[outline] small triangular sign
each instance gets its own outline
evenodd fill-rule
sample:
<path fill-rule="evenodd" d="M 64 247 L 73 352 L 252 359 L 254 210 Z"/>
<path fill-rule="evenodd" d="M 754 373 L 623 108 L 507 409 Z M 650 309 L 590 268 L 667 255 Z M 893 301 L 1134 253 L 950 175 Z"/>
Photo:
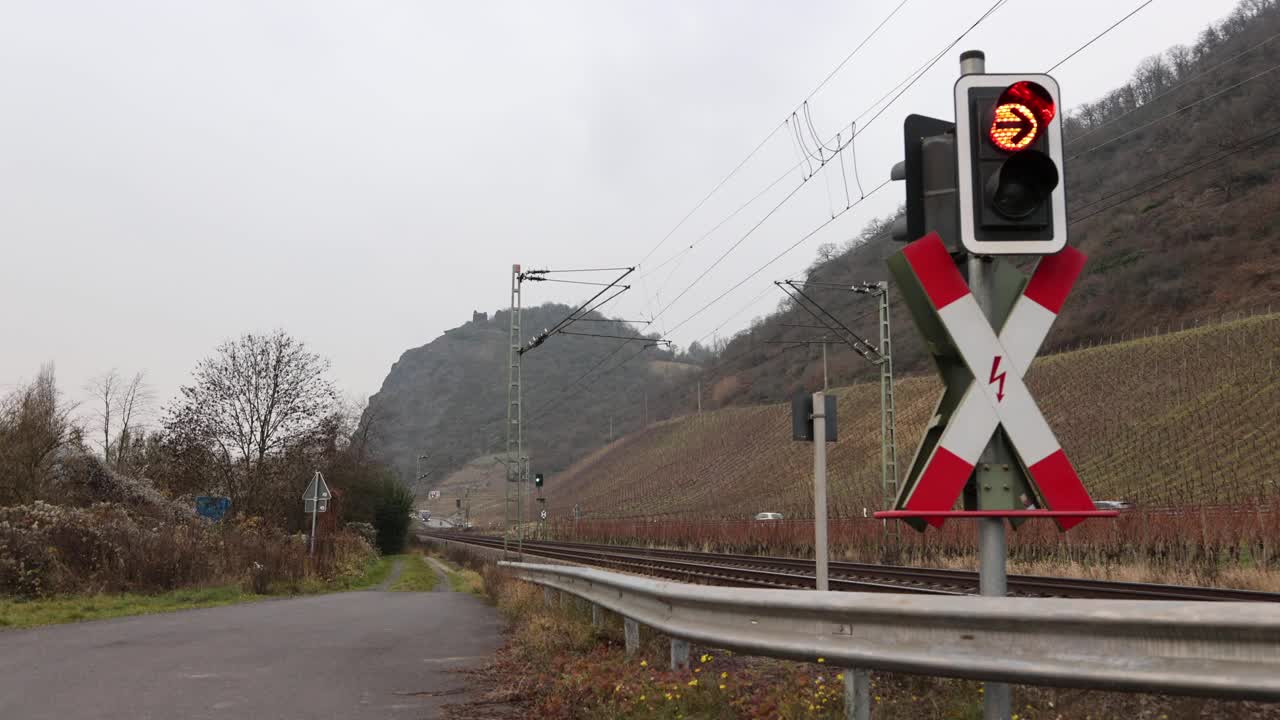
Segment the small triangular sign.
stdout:
<path fill-rule="evenodd" d="M 330 499 L 331 496 L 330 491 L 321 473 L 318 470 L 304 492 L 303 500 L 315 500 L 319 499 L 324 500 Z"/>

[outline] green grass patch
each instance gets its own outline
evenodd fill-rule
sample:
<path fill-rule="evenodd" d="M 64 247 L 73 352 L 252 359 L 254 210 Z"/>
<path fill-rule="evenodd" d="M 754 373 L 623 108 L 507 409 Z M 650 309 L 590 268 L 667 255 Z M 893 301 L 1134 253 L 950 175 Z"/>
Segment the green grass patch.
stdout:
<path fill-rule="evenodd" d="M 244 592 L 239 584 L 212 587 L 183 589 L 156 595 L 114 594 L 27 601 L 0 599 L 0 628 L 20 629 L 45 625 L 137 615 L 150 614 L 224 605 L 260 599 L 267 597 Z"/>
<path fill-rule="evenodd" d="M 416 554 L 411 554 L 404 557 L 404 563 L 401 576 L 388 588 L 393 591 L 426 592 L 434 590 L 437 580 L 437 574 L 422 555 Z"/>
<path fill-rule="evenodd" d="M 396 559 L 404 559 L 404 555 L 392 555 L 390 556 L 381 556 L 369 563 L 362 574 L 342 577 L 329 581 L 314 581 L 305 585 L 303 589 L 304 593 L 313 593 L 369 589 L 378 586 L 386 580 Z"/>
<path fill-rule="evenodd" d="M 489 599 L 485 591 L 484 578 L 476 571 L 461 567 L 447 559 L 437 558 L 443 567 L 448 581 L 452 591 L 468 593 L 483 599 Z"/>
<path fill-rule="evenodd" d="M 153 595 L 131 593 L 79 596 L 34 600 L 14 600 L 0 597 L 0 629 L 20 629 L 49 625 L 219 606 L 285 596 L 367 589 L 379 585 L 387 578 L 395 559 L 406 556 L 378 557 L 369 562 L 361 573 L 340 577 L 330 581 L 310 580 L 298 586 L 263 595 L 246 592 L 240 584 L 181 589 Z"/>

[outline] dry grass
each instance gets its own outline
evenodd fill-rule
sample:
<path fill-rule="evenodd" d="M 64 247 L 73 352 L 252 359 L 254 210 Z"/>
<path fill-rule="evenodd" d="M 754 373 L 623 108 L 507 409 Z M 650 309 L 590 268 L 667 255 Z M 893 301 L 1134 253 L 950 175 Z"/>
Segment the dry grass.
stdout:
<path fill-rule="evenodd" d="M 625 655 L 620 619 L 611 615 L 603 628 L 592 627 L 588 610 L 574 602 L 546 604 L 541 587 L 514 580 L 473 553 L 463 561 L 485 577 L 486 588 L 509 623 L 507 642 L 494 665 L 471 676 L 480 687 L 480 702 L 452 707 L 451 717 L 542 718 L 546 720 L 644 720 L 698 718 L 705 720 L 843 718 L 842 669 L 815 662 L 803 663 L 748 657 L 708 647 L 692 647 L 690 671 L 668 672 L 668 639 L 642 628 L 642 646 L 636 656 Z M 1122 717 L 1134 720 L 1280 719 L 1280 706 L 1163 696 L 1024 686 L 1013 686 L 1014 716 L 1020 720 L 1097 720 Z M 982 690 L 978 682 L 874 672 L 872 676 L 873 716 L 879 720 L 976 720 L 981 717 Z M 514 706 L 500 715 L 490 714 L 497 702 Z"/>

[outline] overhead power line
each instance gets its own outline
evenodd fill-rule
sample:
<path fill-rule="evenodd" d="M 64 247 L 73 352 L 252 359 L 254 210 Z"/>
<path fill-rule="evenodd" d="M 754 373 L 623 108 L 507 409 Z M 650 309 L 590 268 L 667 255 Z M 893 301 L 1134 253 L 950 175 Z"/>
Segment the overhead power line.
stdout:
<path fill-rule="evenodd" d="M 969 34 L 1002 7 L 1009 0 L 997 0 L 993 4 L 966 29 L 947 45 L 936 53 L 923 65 L 910 74 L 905 79 L 874 103 L 866 110 L 854 121 L 848 142 L 851 145 L 855 140 L 857 136 L 861 134 L 882 114 L 890 107 L 943 57 L 953 48 Z M 762 222 L 770 217 L 804 185 L 812 176 L 812 174 L 807 177 L 778 204 L 769 211 L 762 220 L 755 225 L 728 250 L 730 252 L 737 247 L 753 232 L 757 229 Z M 652 318 L 656 319 L 663 314 L 677 301 L 685 295 L 692 286 L 692 284 L 676 296 L 676 298 L 669 302 L 656 313 Z M 870 120 L 860 126 L 857 125 L 857 120 L 867 113 L 882 103 L 890 95 L 894 96 L 880 107 L 880 108 Z M 789 168 L 770 184 L 770 188 L 775 185 L 788 175 L 793 172 L 808 160 L 802 158 L 799 162 Z M 728 253 L 724 253 L 706 270 L 700 275 L 698 279 L 703 277 L 721 262 Z M 823 169 L 834 158 L 834 154 L 824 161 L 821 166 Z M 801 111 L 805 108 L 803 101 L 796 111 Z M 757 196 L 747 203 L 749 205 L 764 192 L 760 192 Z M 842 212 L 832 213 L 832 219 L 839 216 Z M 745 207 L 745 205 L 732 213 L 735 215 Z M 838 145 L 837 150 L 842 150 L 846 145 Z M 663 265 L 675 258 L 674 256 L 663 263 Z M 846 206 L 845 211 L 851 208 L 853 204 Z M 644 257 L 647 257 L 652 254 L 653 250 Z M 775 127 L 774 134 L 778 130 Z M 865 199 L 866 195 L 861 199 Z M 826 141 L 829 142 L 831 138 Z"/>
<path fill-rule="evenodd" d="M 1151 4 L 1155 0 L 1145 0 L 1123 17 L 1079 47 L 1048 69 L 1045 73 L 1051 73 L 1056 69 L 1071 59 L 1098 40 Z"/>
<path fill-rule="evenodd" d="M 997 0 L 976 20 L 969 27 L 896 86 L 889 91 L 854 119 L 855 125 L 864 116 L 887 98 L 892 97 L 866 123 L 859 126 L 855 135 L 860 134 L 890 107 L 908 90 L 926 74 L 940 60 L 975 29 L 1003 6 L 1009 0 Z"/>
<path fill-rule="evenodd" d="M 840 217 L 859 205 L 863 201 L 860 201 L 824 221 L 731 287 L 674 326 L 670 328 L 668 335 L 683 326 L 742 285 L 743 284 L 763 271 Z M 866 198 L 870 198 L 891 182 L 886 180 L 867 194 Z"/>
<path fill-rule="evenodd" d="M 1067 160 L 1073 160 L 1112 144 L 1135 133 L 1180 114 L 1273 72 L 1280 68 L 1280 64 L 1273 66 L 1250 77 L 1194 101 L 1164 115 L 1130 129 L 1116 136 L 1068 157 Z"/>
<path fill-rule="evenodd" d="M 1070 220 L 1070 225 L 1082 222 L 1192 174 L 1242 152 L 1253 149 L 1280 135 L 1280 126 L 1276 126 L 1239 144 L 1233 148 L 1214 157 L 1204 158 L 1188 162 L 1172 170 L 1152 176 L 1110 196 L 1117 197 L 1137 188 L 1142 188 L 1123 198 L 1087 214 Z M 1158 178 L 1163 178 L 1154 184 L 1149 183 Z M 1089 204 L 1093 204 L 1109 198 L 1103 198 Z M 1172 175 L 1168 174 L 1178 170 L 1182 171 Z"/>
<path fill-rule="evenodd" d="M 1077 136 L 1070 138 L 1067 142 L 1068 146 L 1075 144 L 1126 117 L 1143 110 L 1196 80 L 1239 59 L 1245 55 L 1271 42 L 1280 37 L 1279 32 L 1229 58 L 1208 68 L 1203 69 L 1189 76 L 1137 107 L 1102 123 Z"/>
<path fill-rule="evenodd" d="M 589 333 L 565 330 L 561 330 L 559 334 L 576 336 L 624 340 L 628 341 L 641 340 L 646 340 L 653 342 L 665 343 L 667 341 L 656 338 L 651 338 L 644 336 L 626 336 L 598 333 Z"/>
<path fill-rule="evenodd" d="M 620 286 L 621 281 L 634 271 L 634 267 L 623 269 L 622 274 L 611 283 L 606 285 L 594 295 L 564 318 L 548 329 L 530 339 L 518 352 L 522 355 L 538 347 L 552 336 L 566 328 L 578 320 L 580 316 L 596 310 L 605 303 L 615 298 L 631 286 Z M 522 280 L 528 280 L 547 281 L 541 276 L 554 271 L 546 270 L 534 270 L 525 272 Z M 615 293 L 603 301 L 596 303 L 599 298 L 612 289 L 616 289 Z"/>
<path fill-rule="evenodd" d="M 854 340 L 851 342 L 845 338 L 845 342 L 865 359 L 872 362 L 878 362 L 881 358 L 878 348 L 874 345 L 856 333 L 810 296 L 799 289 L 796 285 L 789 283 L 784 283 L 797 295 L 805 300 L 835 324 L 840 330 L 831 329 L 838 334 L 842 331 Z M 818 316 L 814 315 L 820 322 L 824 322 Z M 803 307 L 804 303 L 798 303 Z"/>
<path fill-rule="evenodd" d="M 943 57 L 969 34 L 1004 5 L 1008 0 L 996 0 L 987 10 L 956 38 L 859 115 L 851 126 L 850 143 L 889 108 Z M 865 194 L 857 203 L 849 203 L 843 211 L 832 212 L 832 216 L 769 261 L 670 329 L 675 331 L 705 311 L 842 215 L 886 185 L 887 181 Z M 775 126 L 767 136 L 705 196 L 656 244 L 642 258 L 641 265 L 655 252 L 748 162 L 787 122 Z M 748 231 L 723 253 L 687 287 L 651 317 L 649 323 L 664 314 L 690 290 L 692 286 L 704 278 L 766 221 L 775 214 L 780 207 L 790 200 L 806 182 L 808 178 L 790 192 Z M 720 222 L 687 248 L 669 258 L 652 271 L 647 272 L 642 278 L 647 277 L 687 253 L 695 245 L 756 201 L 760 197 L 802 164 L 804 160 L 790 168 L 763 190 Z M 797 109 L 807 111 L 806 103 L 817 92 L 902 8 L 907 0 L 903 0 L 888 15 L 804 100 Z M 1074 57 L 1154 1 L 1147 0 L 1133 10 L 1065 57 L 1050 69 L 1055 69 Z M 844 149 L 837 134 L 837 148 L 833 150 L 819 140 L 806 111 L 806 120 L 818 146 L 832 153 L 832 157 L 826 157 L 820 151 L 819 158 L 823 165 Z M 585 373 L 582 377 L 587 377 L 623 347 L 625 342 Z M 856 124 L 866 113 L 879 108 L 867 123 L 860 128 Z M 739 314 L 765 294 L 762 293 L 734 314 Z M 634 340 L 618 337 L 627 342 Z M 713 333 L 723 327 L 723 322 Z"/>
<path fill-rule="evenodd" d="M 748 163 L 784 126 L 785 121 L 776 124 L 762 140 L 687 213 L 643 257 L 637 265 L 642 265 L 712 197 Z M 878 34 L 881 30 L 909 0 L 902 0 L 839 64 L 797 105 L 797 109 L 824 87 L 843 67 L 849 63 L 868 42 Z"/>

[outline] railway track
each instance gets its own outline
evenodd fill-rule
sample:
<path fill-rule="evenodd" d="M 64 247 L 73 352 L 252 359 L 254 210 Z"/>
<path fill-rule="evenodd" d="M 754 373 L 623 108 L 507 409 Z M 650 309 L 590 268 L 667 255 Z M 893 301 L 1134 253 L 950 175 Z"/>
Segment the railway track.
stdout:
<path fill-rule="evenodd" d="M 522 545 L 526 554 L 687 582 L 742 587 L 813 588 L 815 584 L 812 559 L 714 553 L 581 543 L 526 541 Z M 1279 602 L 1280 593 L 1218 588 L 1110 581 L 1086 579 L 1012 574 L 1008 576 L 1008 589 L 1011 596 L 1168 600 Z M 842 562 L 829 563 L 829 583 L 831 590 L 956 595 L 978 594 L 978 574 L 973 571 Z M 468 533 L 424 532 L 420 535 L 498 550 L 503 548 L 502 538 Z"/>

